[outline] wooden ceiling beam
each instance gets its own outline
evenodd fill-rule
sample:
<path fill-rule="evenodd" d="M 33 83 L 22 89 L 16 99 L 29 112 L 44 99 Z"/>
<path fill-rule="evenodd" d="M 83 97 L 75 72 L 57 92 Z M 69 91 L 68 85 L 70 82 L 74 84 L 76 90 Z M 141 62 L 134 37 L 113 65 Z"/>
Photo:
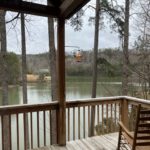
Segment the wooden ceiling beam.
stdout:
<path fill-rule="evenodd" d="M 60 13 L 59 9 L 58 7 L 50 6 L 43 5 L 35 3 L 28 2 L 20 0 L 1 0 L 0 3 L 0 9 L 12 11 L 25 13 L 28 14 L 36 15 L 40 16 L 44 16 L 58 18 Z"/>
<path fill-rule="evenodd" d="M 49 3 L 52 5 L 46 5 L 29 2 L 20 0 L 0 0 L 0 9 L 12 11 L 17 12 L 21 12 L 23 13 L 35 15 L 48 17 L 59 18 L 61 17 L 65 19 L 68 19 L 73 15 L 87 3 L 91 0 L 49 0 Z"/>
<path fill-rule="evenodd" d="M 63 0 L 48 0 L 49 2 L 50 3 L 55 6 L 58 7 L 59 7 Z"/>
<path fill-rule="evenodd" d="M 60 6 L 60 16 L 64 18 L 68 18 L 67 19 L 69 18 L 74 14 L 80 9 L 87 3 L 91 0 L 64 0 L 64 1 Z"/>

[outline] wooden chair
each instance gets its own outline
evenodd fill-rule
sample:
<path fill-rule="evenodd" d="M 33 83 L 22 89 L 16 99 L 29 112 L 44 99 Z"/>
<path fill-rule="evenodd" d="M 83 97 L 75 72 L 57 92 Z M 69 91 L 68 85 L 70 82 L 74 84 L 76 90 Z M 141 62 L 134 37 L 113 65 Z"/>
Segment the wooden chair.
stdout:
<path fill-rule="evenodd" d="M 139 103 L 137 110 L 137 115 L 135 128 L 134 132 L 129 132 L 129 131 L 124 125 L 122 122 L 119 122 L 120 129 L 119 134 L 118 146 L 117 150 L 150 150 L 150 110 L 146 109 L 142 109 L 141 105 Z"/>

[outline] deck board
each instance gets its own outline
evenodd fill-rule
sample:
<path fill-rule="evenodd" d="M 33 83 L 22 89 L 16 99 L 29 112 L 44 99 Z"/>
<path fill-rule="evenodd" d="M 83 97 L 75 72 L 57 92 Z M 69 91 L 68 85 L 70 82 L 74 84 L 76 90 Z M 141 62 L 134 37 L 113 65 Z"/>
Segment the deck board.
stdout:
<path fill-rule="evenodd" d="M 116 150 L 117 146 L 118 137 L 118 133 L 111 133 L 113 134 L 109 134 L 100 136 L 96 136 L 89 138 L 79 140 L 71 141 L 67 142 L 66 146 L 61 147 L 59 146 L 53 146 L 55 145 L 47 147 L 46 147 L 35 149 L 33 150 Z"/>

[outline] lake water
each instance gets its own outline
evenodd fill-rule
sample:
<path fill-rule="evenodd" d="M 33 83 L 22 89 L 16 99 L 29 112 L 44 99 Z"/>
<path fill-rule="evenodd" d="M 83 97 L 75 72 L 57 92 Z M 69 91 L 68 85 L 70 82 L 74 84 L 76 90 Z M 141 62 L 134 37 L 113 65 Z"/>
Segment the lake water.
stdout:
<path fill-rule="evenodd" d="M 50 102 L 51 100 L 51 92 L 50 83 L 28 83 L 28 103 L 31 104 L 41 103 Z M 91 82 L 83 82 L 74 81 L 70 82 L 67 82 L 66 85 L 66 100 L 74 100 L 86 98 L 90 98 L 91 96 Z M 98 82 L 97 87 L 97 97 L 106 96 L 112 96 L 121 95 L 121 82 Z M 10 105 L 21 104 L 23 103 L 22 96 L 22 87 L 20 86 L 15 87 L 9 88 L 9 103 Z M 13 149 L 16 149 L 16 130 L 13 130 L 12 131 L 12 140 L 13 146 L 12 144 Z M 14 129 L 16 128 L 16 121 L 15 116 L 12 116 L 11 120 L 12 124 L 11 127 Z M 23 119 L 22 114 L 19 119 L 19 127 L 21 127 L 23 128 Z M 23 140 L 24 142 L 23 136 L 20 136 L 20 149 L 23 150 Z M 80 120 L 81 128 L 81 134 L 83 131 L 82 125 L 83 127 L 82 118 L 82 114 L 81 117 L 81 122 Z M 2 95 L 0 90 L 0 106 L 2 103 Z M 33 121 L 34 119 L 33 125 L 36 126 L 34 123 L 36 124 L 36 116 L 34 117 L 33 115 Z M 34 129 L 33 131 L 36 138 L 37 135 L 37 132 L 35 127 Z M 40 135 L 43 135 L 43 130 L 41 125 L 40 131 Z M 71 121 L 70 123 L 70 129 L 74 128 L 73 127 L 73 125 Z M 34 139 L 34 145 L 37 145 L 37 141 L 38 140 Z M 21 128 L 20 129 L 20 135 L 23 135 Z M 1 150 L 1 139 L 0 141 L 0 150 Z M 0 131 L 0 140 L 1 138 L 1 129 Z M 83 110 L 81 108 L 81 115 Z M 77 115 L 76 113 L 76 118 L 78 121 Z M 72 111 L 70 112 L 71 114 L 69 115 L 72 115 Z M 42 113 L 40 117 L 44 115 Z M 71 137 L 73 137 L 72 134 L 71 132 Z M 42 123 L 43 122 L 39 123 L 42 124 Z M 88 122 L 85 123 L 88 124 Z M 43 143 L 43 141 L 40 142 Z"/>
<path fill-rule="evenodd" d="M 50 102 L 51 100 L 51 92 L 50 83 L 28 83 L 28 87 L 27 85 L 28 91 L 28 103 L 31 104 L 41 103 Z M 67 82 L 66 85 L 66 100 L 72 100 L 86 98 L 90 98 L 91 96 L 91 82 L 80 82 L 74 81 L 76 82 Z M 97 87 L 97 97 L 104 96 L 112 96 L 121 95 L 121 82 L 98 82 Z M 22 87 L 20 86 L 16 86 L 18 87 L 13 87 L 9 88 L 9 104 L 12 105 L 17 104 L 21 104 L 23 103 L 22 96 Z M 0 105 L 2 105 L 2 95 L 0 90 Z"/>

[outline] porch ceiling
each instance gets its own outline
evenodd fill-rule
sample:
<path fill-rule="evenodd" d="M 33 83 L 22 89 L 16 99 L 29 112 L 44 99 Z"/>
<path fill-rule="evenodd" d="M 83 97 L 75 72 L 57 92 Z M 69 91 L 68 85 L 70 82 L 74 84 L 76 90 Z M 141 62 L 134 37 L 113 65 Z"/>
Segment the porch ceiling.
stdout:
<path fill-rule="evenodd" d="M 91 0 L 49 0 L 49 5 L 38 4 L 36 3 L 23 0 L 1 0 L 0 3 L 0 9 L 8 10 L 16 12 L 22 12 L 27 14 L 31 14 L 41 16 L 51 17 L 58 18 L 62 18 L 67 19 L 71 17 L 73 15 L 80 9 L 88 2 Z"/>

